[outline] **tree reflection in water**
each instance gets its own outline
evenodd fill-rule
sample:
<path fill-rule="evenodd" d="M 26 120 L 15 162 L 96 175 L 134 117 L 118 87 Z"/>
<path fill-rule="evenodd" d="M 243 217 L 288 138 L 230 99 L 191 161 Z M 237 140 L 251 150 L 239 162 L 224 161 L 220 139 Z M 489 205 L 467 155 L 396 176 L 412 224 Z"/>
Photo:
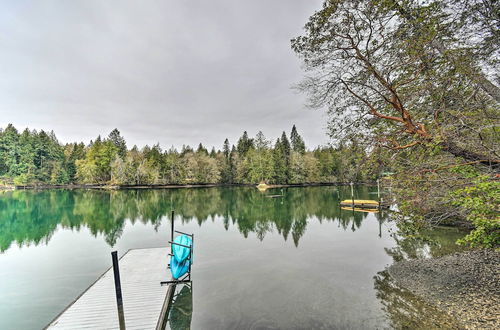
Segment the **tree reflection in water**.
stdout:
<path fill-rule="evenodd" d="M 177 291 L 169 307 L 168 314 L 168 324 L 170 329 L 175 330 L 185 330 L 191 328 L 191 324 L 193 309 L 193 301 L 192 284 L 185 284 L 187 285 L 182 285 L 181 289 Z"/>
<path fill-rule="evenodd" d="M 47 243 L 58 227 L 74 230 L 87 227 L 93 235 L 103 234 L 108 245 L 114 246 L 122 234 L 125 224 L 129 221 L 133 224 L 137 222 L 153 224 L 156 230 L 163 219 L 168 217 L 171 209 L 175 209 L 177 219 L 184 223 L 195 221 L 201 226 L 205 221 L 221 217 L 226 230 L 232 225 L 236 226 L 245 239 L 251 233 L 255 233 L 259 240 L 263 240 L 268 232 L 277 231 L 286 241 L 290 236 L 297 247 L 300 239 L 306 232 L 308 220 L 314 217 L 321 221 L 338 221 L 343 230 L 360 228 L 362 222 L 366 217 L 367 213 L 346 211 L 339 208 L 339 196 L 348 196 L 349 190 L 344 187 L 312 187 L 284 189 L 284 197 L 268 199 L 267 195 L 282 193 L 279 189 L 260 192 L 252 187 L 242 187 L 226 188 L 215 188 L 148 190 L 55 190 L 33 191 L 9 191 L 0 194 L 0 251 L 6 251 L 14 241 L 21 245 Z M 369 187 L 359 187 L 356 192 L 357 198 L 369 198 Z M 379 221 L 386 221 L 387 216 L 383 215 Z"/>

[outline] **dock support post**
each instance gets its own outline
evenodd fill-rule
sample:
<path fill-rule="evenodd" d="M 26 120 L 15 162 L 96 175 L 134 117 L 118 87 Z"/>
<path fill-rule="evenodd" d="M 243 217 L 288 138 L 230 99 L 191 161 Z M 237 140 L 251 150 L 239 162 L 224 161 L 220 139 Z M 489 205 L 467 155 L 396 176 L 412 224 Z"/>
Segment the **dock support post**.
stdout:
<path fill-rule="evenodd" d="M 120 276 L 119 269 L 118 259 L 117 255 L 117 251 L 113 251 L 112 253 L 113 270 L 116 296 L 118 312 L 118 316 L 119 320 L 120 330 L 125 330 L 125 322 L 123 304 L 123 300 L 122 296 Z"/>
<path fill-rule="evenodd" d="M 166 327 L 168 320 L 169 310 L 175 291 L 176 287 L 176 283 L 169 283 L 166 295 L 162 307 L 159 318 L 157 323 L 156 330 L 162 330 L 166 329 Z M 171 255 L 173 255 L 173 246 L 172 242 L 174 241 L 174 210 L 171 210 L 171 241 L 170 239 L 171 245 Z M 160 284 L 175 281 L 172 277 L 171 281 L 163 282 Z"/>
<path fill-rule="evenodd" d="M 171 213 L 171 242 L 175 241 L 174 240 L 174 210 L 172 210 Z M 173 247 L 171 243 L 171 254 L 173 254 Z"/>

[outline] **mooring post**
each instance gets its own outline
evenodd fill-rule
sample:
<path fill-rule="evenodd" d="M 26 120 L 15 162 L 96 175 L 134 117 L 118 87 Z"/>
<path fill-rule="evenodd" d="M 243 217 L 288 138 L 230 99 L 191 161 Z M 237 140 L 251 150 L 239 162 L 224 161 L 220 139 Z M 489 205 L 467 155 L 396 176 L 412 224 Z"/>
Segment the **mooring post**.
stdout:
<path fill-rule="evenodd" d="M 119 320 L 120 330 L 125 330 L 125 320 L 124 315 L 123 302 L 120 277 L 118 260 L 117 251 L 114 251 L 111 253 L 112 257 L 114 279 L 116 296 Z"/>
<path fill-rule="evenodd" d="M 353 187 L 353 183 L 352 181 L 350 182 L 351 190 L 352 205 L 353 209 L 355 205 L 353 204 L 355 204 L 354 201 L 354 192 Z"/>
<path fill-rule="evenodd" d="M 378 200 L 379 204 L 378 205 L 379 209 L 381 209 L 382 203 L 383 202 L 380 195 L 380 180 L 378 177 L 377 182 L 377 188 Z"/>
<path fill-rule="evenodd" d="M 379 201 L 380 203 L 380 179 L 377 179 L 377 192 Z"/>

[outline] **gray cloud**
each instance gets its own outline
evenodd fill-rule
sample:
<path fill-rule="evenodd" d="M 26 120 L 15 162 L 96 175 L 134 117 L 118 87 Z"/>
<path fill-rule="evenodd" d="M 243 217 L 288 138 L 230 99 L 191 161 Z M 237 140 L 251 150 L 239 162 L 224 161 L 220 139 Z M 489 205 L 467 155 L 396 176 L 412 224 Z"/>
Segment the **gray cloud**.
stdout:
<path fill-rule="evenodd" d="M 63 142 L 92 140 L 98 134 L 106 135 L 116 126 L 132 146 L 159 143 L 164 147 L 203 143 L 219 147 L 227 136 L 233 144 L 245 129 L 253 136 L 261 129 L 273 141 L 283 130 L 290 131 L 292 124 L 296 124 L 310 147 L 328 142 L 325 132 L 326 121 L 323 112 L 305 109 L 305 97 L 290 88 L 302 78 L 300 62 L 290 49 L 290 39 L 300 34 L 308 17 L 321 6 L 322 0 L 265 0 L 243 1 L 226 0 L 166 1 L 33 1 L 11 0 L 0 4 L 0 127 L 12 123 L 21 128 L 53 129 Z"/>

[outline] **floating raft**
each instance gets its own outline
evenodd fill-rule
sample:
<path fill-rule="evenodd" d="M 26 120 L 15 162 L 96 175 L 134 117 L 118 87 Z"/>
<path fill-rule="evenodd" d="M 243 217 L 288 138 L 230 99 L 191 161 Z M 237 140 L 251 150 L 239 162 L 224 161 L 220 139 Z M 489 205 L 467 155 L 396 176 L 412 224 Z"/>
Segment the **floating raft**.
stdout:
<path fill-rule="evenodd" d="M 276 198 L 285 197 L 282 195 L 266 195 L 266 197 L 271 198 Z"/>
<path fill-rule="evenodd" d="M 345 207 L 341 207 L 342 210 L 351 211 L 361 212 L 372 213 L 377 213 L 379 212 L 378 208 L 367 208 Z"/>
<path fill-rule="evenodd" d="M 155 329 L 161 316 L 167 293 L 171 286 L 161 286 L 160 282 L 166 279 L 168 272 L 167 268 L 169 247 L 160 248 L 134 249 L 130 250 L 121 258 L 119 263 L 126 329 Z M 113 269 L 110 268 L 94 283 L 51 322 L 45 329 L 120 329 L 119 324 L 115 291 Z"/>
<path fill-rule="evenodd" d="M 382 203 L 377 202 L 379 201 L 371 200 L 355 200 L 349 199 L 351 200 L 344 200 L 340 202 L 341 207 L 358 208 L 371 209 L 375 209 L 380 207 L 384 208 L 388 208 L 390 204 Z"/>

